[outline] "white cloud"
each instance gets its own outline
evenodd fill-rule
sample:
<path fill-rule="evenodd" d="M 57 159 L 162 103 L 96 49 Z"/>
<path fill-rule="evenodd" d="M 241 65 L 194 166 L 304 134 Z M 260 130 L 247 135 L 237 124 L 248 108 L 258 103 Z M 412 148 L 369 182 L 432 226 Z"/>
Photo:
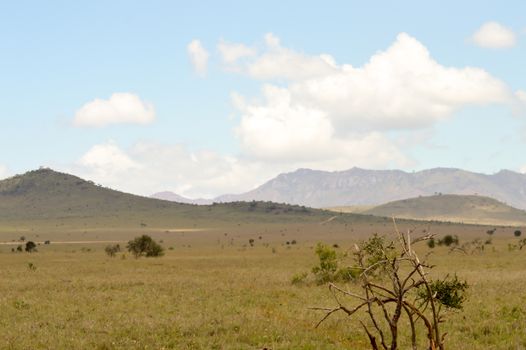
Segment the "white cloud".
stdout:
<path fill-rule="evenodd" d="M 526 91 L 522 90 L 518 90 L 516 93 L 516 95 L 519 100 L 520 101 L 524 103 L 525 105 L 526 103 Z"/>
<path fill-rule="evenodd" d="M 357 165 L 365 167 L 392 166 L 400 167 L 410 164 L 411 160 L 404 156 L 392 141 L 378 132 L 350 133 L 343 135 L 337 135 L 331 120 L 326 112 L 299 104 L 293 104 L 290 93 L 287 89 L 266 85 L 264 89 L 265 102 L 261 104 L 238 104 L 242 114 L 241 121 L 236 131 L 243 149 L 247 156 L 268 162 L 284 162 L 290 164 L 307 164 L 319 168 L 335 170 Z"/>
<path fill-rule="evenodd" d="M 278 39 L 272 36 L 266 38 L 270 50 L 248 63 L 244 72 L 249 75 L 263 80 L 277 78 L 290 80 L 286 87 L 273 89 L 279 94 L 268 94 L 272 89 L 267 86 L 263 89 L 265 101 L 261 103 L 250 103 L 250 111 L 243 110 L 242 126 L 238 130 L 241 140 L 251 149 L 257 128 L 263 128 L 275 138 L 283 134 L 282 130 L 273 134 L 271 130 L 273 126 L 283 129 L 284 125 L 290 126 L 289 134 L 295 134 L 299 124 L 317 125 L 317 138 L 334 137 L 329 135 L 346 136 L 350 134 L 393 129 L 405 129 L 428 128 L 438 121 L 449 118 L 456 110 L 469 105 L 484 105 L 494 103 L 508 104 L 517 99 L 505 84 L 482 69 L 471 67 L 459 68 L 443 66 L 433 59 L 425 46 L 407 34 L 401 33 L 388 49 L 374 54 L 363 67 L 354 67 L 349 64 L 337 65 L 333 59 L 322 56 L 307 56 L 281 47 Z M 295 113 L 281 114 L 279 124 L 276 120 L 277 109 L 284 99 Z M 234 94 L 233 104 L 238 106 L 242 100 L 238 94 Z M 290 136 L 291 143 L 297 144 L 299 135 Z M 311 137 L 309 144 L 318 142 Z M 255 70 L 262 74 L 254 74 Z"/>
<path fill-rule="evenodd" d="M 197 74 L 203 77 L 206 75 L 209 56 L 208 52 L 203 46 L 199 40 L 193 40 L 188 44 L 187 49 L 188 54 L 191 62 Z"/>
<path fill-rule="evenodd" d="M 217 46 L 223 61 L 227 64 L 232 64 L 243 58 L 255 56 L 257 52 L 254 48 L 249 47 L 239 43 L 231 43 L 221 40 Z"/>
<path fill-rule="evenodd" d="M 11 174 L 8 168 L 5 166 L 1 164 L 0 165 L 0 180 L 9 177 Z"/>
<path fill-rule="evenodd" d="M 275 171 L 280 169 L 272 168 L 262 163 L 248 161 L 238 158 L 207 151 L 190 152 L 183 145 L 166 145 L 153 142 L 139 142 L 128 149 L 122 149 L 112 141 L 96 145 L 89 150 L 73 165 L 61 167 L 65 170 L 109 187 L 139 194 L 148 195 L 163 190 L 170 190 L 182 195 L 194 198 L 201 197 L 206 197 L 210 198 L 221 194 L 243 192 L 275 175 Z"/>
<path fill-rule="evenodd" d="M 507 48 L 512 47 L 516 45 L 516 35 L 510 28 L 506 27 L 495 21 L 491 21 L 483 24 L 473 35 L 471 39 L 473 43 L 480 47 L 496 49 Z"/>
<path fill-rule="evenodd" d="M 106 100 L 97 98 L 81 107 L 75 114 L 73 124 L 78 127 L 103 127 L 112 124 L 147 124 L 155 121 L 155 112 L 152 104 L 142 101 L 137 95 L 130 93 L 113 93 L 110 98 Z"/>
<path fill-rule="evenodd" d="M 261 80 L 281 79 L 294 80 L 299 80 L 328 75 L 336 71 L 337 67 L 333 58 L 327 54 L 323 54 L 316 56 L 311 56 L 288 49 L 281 46 L 279 38 L 270 33 L 265 35 L 266 50 L 267 51 L 245 66 L 243 70 L 252 77 Z"/>

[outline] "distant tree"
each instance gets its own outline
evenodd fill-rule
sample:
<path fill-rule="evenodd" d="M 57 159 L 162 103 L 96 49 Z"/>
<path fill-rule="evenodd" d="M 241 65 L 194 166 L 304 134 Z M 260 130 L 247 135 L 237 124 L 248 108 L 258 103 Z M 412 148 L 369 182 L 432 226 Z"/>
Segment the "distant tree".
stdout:
<path fill-rule="evenodd" d="M 25 246 L 25 251 L 28 252 L 36 252 L 37 245 L 32 241 L 28 241 Z"/>
<path fill-rule="evenodd" d="M 522 233 L 520 230 L 515 230 L 514 232 L 514 236 L 516 237 L 520 237 Z"/>
<path fill-rule="evenodd" d="M 427 244 L 429 248 L 434 248 L 436 244 L 435 240 L 436 239 L 432 238 L 428 240 L 427 239 Z"/>
<path fill-rule="evenodd" d="M 457 236 L 447 235 L 442 238 L 444 239 L 439 240 L 438 244 L 440 245 L 444 245 L 448 247 L 454 244 L 454 245 L 458 245 L 459 241 Z"/>
<path fill-rule="evenodd" d="M 496 228 L 492 228 L 494 229 L 488 230 L 485 232 L 489 235 L 493 235 L 496 231 Z"/>
<path fill-rule="evenodd" d="M 22 242 L 24 242 L 26 238 L 24 237 L 26 236 L 22 236 L 18 239 Z"/>
<path fill-rule="evenodd" d="M 252 239 L 249 239 L 249 242 L 250 246 L 254 246 L 254 241 L 255 243 L 254 239 L 250 238 Z"/>
<path fill-rule="evenodd" d="M 163 248 L 148 235 L 143 235 L 128 242 L 127 247 L 128 251 L 130 252 L 137 258 L 144 255 L 147 257 L 158 257 L 163 255 Z"/>
<path fill-rule="evenodd" d="M 16 249 L 17 252 L 23 252 L 23 246 L 22 245 L 18 245 Z"/>
<path fill-rule="evenodd" d="M 115 257 L 116 253 L 120 252 L 121 250 L 120 245 L 118 244 L 113 244 L 115 245 L 110 245 L 106 246 L 105 251 L 107 255 L 111 257 Z"/>

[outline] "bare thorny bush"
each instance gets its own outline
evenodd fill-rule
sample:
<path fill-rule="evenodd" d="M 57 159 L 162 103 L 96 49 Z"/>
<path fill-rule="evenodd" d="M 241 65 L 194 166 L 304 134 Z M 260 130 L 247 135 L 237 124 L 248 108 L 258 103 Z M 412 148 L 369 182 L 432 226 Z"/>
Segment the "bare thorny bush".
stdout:
<path fill-rule="evenodd" d="M 448 308 L 461 309 L 464 298 L 463 292 L 469 287 L 466 282 L 459 281 L 457 277 L 438 280 L 430 280 L 428 273 L 432 266 L 421 260 L 413 248 L 414 244 L 434 238 L 432 233 L 412 239 L 410 230 L 406 233 L 400 232 L 394 222 L 396 237 L 395 241 L 386 243 L 383 237 L 375 235 L 360 246 L 355 245 L 353 268 L 362 270 L 356 280 L 362 291 L 358 294 L 329 282 L 329 288 L 337 306 L 329 308 L 312 308 L 326 312 L 324 316 L 318 323 L 317 327 L 333 314 L 341 311 L 351 317 L 360 311 L 365 311 L 367 322 L 360 321 L 373 350 L 398 349 L 401 319 L 407 318 L 410 330 L 410 341 L 412 349 L 416 349 L 420 344 L 425 343 L 427 348 L 432 350 L 445 349 L 444 343 L 446 334 L 441 331 L 441 324 L 444 320 L 443 311 Z M 351 306 L 346 305 L 350 297 L 356 302 Z M 422 329 L 426 339 L 419 341 L 418 336 L 422 334 Z"/>

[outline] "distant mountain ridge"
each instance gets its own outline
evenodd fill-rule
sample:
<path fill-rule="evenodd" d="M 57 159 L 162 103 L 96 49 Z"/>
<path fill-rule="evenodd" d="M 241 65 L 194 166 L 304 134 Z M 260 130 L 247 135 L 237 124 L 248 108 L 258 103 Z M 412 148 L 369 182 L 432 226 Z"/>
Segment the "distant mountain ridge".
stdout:
<path fill-rule="evenodd" d="M 162 200 L 175 202 L 187 204 L 206 205 L 212 204 L 213 200 L 204 199 L 198 198 L 200 199 L 192 199 L 182 196 L 170 191 L 164 191 L 162 192 L 157 192 L 150 196 L 150 198 L 158 199 Z"/>
<path fill-rule="evenodd" d="M 399 170 L 370 170 L 358 168 L 352 168 L 348 170 L 332 172 L 306 169 L 299 169 L 293 172 L 281 174 L 253 190 L 245 193 L 225 195 L 217 197 L 212 201 L 219 202 L 246 201 L 259 200 L 302 205 L 318 208 L 355 205 L 378 205 L 393 201 L 421 196 L 429 196 L 438 193 L 472 195 L 476 194 L 493 198 L 517 208 L 526 209 L 526 175 L 508 170 L 502 170 L 497 173 L 489 175 L 452 168 L 437 168 L 415 172 L 407 172 Z"/>

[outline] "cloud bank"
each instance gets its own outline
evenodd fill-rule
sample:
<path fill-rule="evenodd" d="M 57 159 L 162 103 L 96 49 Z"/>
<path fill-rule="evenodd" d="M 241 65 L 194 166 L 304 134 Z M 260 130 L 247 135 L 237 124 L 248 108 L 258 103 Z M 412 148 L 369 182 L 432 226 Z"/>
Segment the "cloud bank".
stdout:
<path fill-rule="evenodd" d="M 260 46 L 219 40 L 217 49 L 227 72 L 242 75 L 261 84 L 260 94 L 249 97 L 233 90 L 231 100 L 237 116 L 234 134 L 239 143 L 239 154 L 221 154 L 210 150 L 191 151 L 179 144 L 162 144 L 150 141 L 142 141 L 125 150 L 112 141 L 93 146 L 72 167 L 75 173 L 110 186 L 145 194 L 167 189 L 189 197 L 212 197 L 220 194 L 242 192 L 251 189 L 279 173 L 303 167 L 330 170 L 341 170 L 356 166 L 368 168 L 410 168 L 417 165 L 410 152 L 420 135 L 428 135 L 437 123 L 454 117 L 456 112 L 465 107 L 498 104 L 514 108 L 526 100 L 525 91 L 513 91 L 507 84 L 480 68 L 445 66 L 433 58 L 429 50 L 418 40 L 406 33 L 400 33 L 389 47 L 375 53 L 362 67 L 339 63 L 329 54 L 309 54 L 284 47 L 278 37 L 268 33 Z M 196 39 L 187 48 L 197 73 L 205 75 L 209 54 Z M 135 97 L 136 108 L 148 112 L 153 120 L 153 109 Z M 94 109 L 87 105 L 80 110 L 114 110 L 97 106 L 111 104 L 113 97 L 108 101 L 97 102 Z M 99 120 L 96 113 L 87 113 L 92 121 Z M 106 124 L 99 121 L 95 125 Z"/>

